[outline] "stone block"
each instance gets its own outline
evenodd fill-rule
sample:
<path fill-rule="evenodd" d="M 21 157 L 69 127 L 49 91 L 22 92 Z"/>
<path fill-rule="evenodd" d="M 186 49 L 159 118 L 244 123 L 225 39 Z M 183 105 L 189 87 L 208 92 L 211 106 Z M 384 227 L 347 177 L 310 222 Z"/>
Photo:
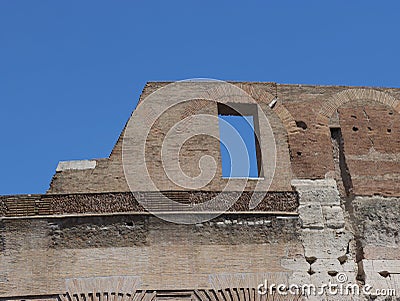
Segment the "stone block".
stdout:
<path fill-rule="evenodd" d="M 348 244 L 352 236 L 347 232 L 341 232 L 339 233 L 333 229 L 315 230 L 304 229 L 302 232 L 302 239 L 305 251 L 305 257 L 328 258 L 337 258 L 346 254 Z"/>
<path fill-rule="evenodd" d="M 340 205 L 340 199 L 335 180 L 331 179 L 319 180 L 292 180 L 291 184 L 296 190 L 299 194 L 300 201 L 300 205 L 306 203 L 319 203 L 325 205 Z"/>
<path fill-rule="evenodd" d="M 295 271 L 299 271 L 304 272 L 308 271 L 308 270 L 310 266 L 307 262 L 304 257 L 301 256 L 300 258 L 300 256 L 296 258 L 285 258 L 281 259 L 281 266 L 284 268 Z"/>
<path fill-rule="evenodd" d="M 311 265 L 311 269 L 316 272 L 323 272 L 327 273 L 329 271 L 335 271 L 339 272 L 343 269 L 342 268 L 339 261 L 335 258 L 330 259 L 324 258 L 319 258 Z"/>
<path fill-rule="evenodd" d="M 81 170 L 94 169 L 96 166 L 96 161 L 94 160 L 77 160 L 73 161 L 61 161 L 59 162 L 57 167 L 56 170 L 58 172 L 69 170 Z"/>
<path fill-rule="evenodd" d="M 292 274 L 289 278 L 289 283 L 298 285 L 309 284 L 311 281 L 311 277 L 308 273 L 307 271 L 296 271 L 292 273 Z"/>
<path fill-rule="evenodd" d="M 338 206 L 322 206 L 322 210 L 324 215 L 325 221 L 325 225 L 330 228 L 337 229 L 342 228 L 346 225 L 345 224 L 344 216 L 342 208 Z"/>
<path fill-rule="evenodd" d="M 317 229 L 323 229 L 324 227 L 324 223 L 321 206 L 318 204 L 313 203 L 309 203 L 309 204 L 300 205 L 298 210 L 302 221 L 302 227 L 304 228 Z"/>

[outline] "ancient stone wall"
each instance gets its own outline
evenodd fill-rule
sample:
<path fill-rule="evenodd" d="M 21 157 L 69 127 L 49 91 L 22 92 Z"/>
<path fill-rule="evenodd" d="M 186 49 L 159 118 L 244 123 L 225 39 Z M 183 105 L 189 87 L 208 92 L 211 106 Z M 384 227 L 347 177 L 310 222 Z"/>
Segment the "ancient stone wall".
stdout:
<path fill-rule="evenodd" d="M 223 215 L 208 221 L 191 225 L 172 224 L 150 215 L 137 200 L 136 195 L 159 203 L 156 192 L 148 189 L 132 195 L 126 182 L 122 165 L 122 143 L 125 127 L 109 158 L 93 160 L 88 164 L 63 163 L 54 176 L 48 194 L 0 197 L 0 297 L 69 301 L 94 300 L 103 301 L 106 293 L 89 297 L 89 286 L 109 287 L 107 300 L 126 297 L 132 300 L 258 300 L 254 288 L 264 278 L 289 283 L 322 285 L 335 280 L 338 274 L 345 274 L 347 282 L 361 288 L 371 285 L 376 289 L 395 289 L 400 295 L 400 220 L 398 216 L 400 209 L 400 89 L 360 87 L 338 87 L 294 85 L 277 85 L 273 83 L 234 83 L 252 96 L 258 103 L 257 112 L 268 117 L 276 143 L 277 164 L 270 191 L 256 191 L 256 183 L 265 179 L 249 180 L 243 191 L 221 192 L 227 183 L 222 177 L 218 139 L 203 135 L 194 137 L 183 144 L 179 158 L 183 170 L 192 177 L 199 173 L 198 162 L 203 155 L 210 155 L 216 160 L 217 172 L 212 181 L 200 189 L 185 189 L 172 183 L 163 170 L 160 153 L 163 139 L 173 125 L 193 113 L 206 113 L 216 117 L 218 113 L 218 103 L 202 99 L 193 100 L 167 110 L 153 125 L 146 141 L 147 167 L 158 190 L 179 204 L 191 205 L 203 202 L 216 195 L 222 195 L 225 202 L 240 194 L 238 201 Z M 169 83 L 147 83 L 138 106 L 143 106 L 147 96 Z M 264 124 L 260 122 L 262 159 L 268 160 L 263 142 L 268 141 Z M 258 207 L 250 207 L 249 198 L 254 193 L 266 193 Z M 206 126 L 207 132 L 218 136 L 218 123 L 210 121 Z M 132 173 L 143 187 L 148 187 L 141 175 L 145 171 L 132 169 Z M 364 295 L 359 298 L 345 299 L 340 296 L 325 296 L 330 300 L 370 300 Z M 185 96 L 192 91 L 189 85 L 174 92 Z M 73 300 L 68 289 L 84 292 Z M 277 95 L 278 100 L 273 108 L 268 107 Z M 164 206 L 160 203 L 159 211 L 169 211 Z M 130 287 L 122 295 L 120 287 Z M 162 97 L 153 104 L 162 104 Z M 318 297 L 309 300 L 322 300 Z"/>
<path fill-rule="evenodd" d="M 371 197 L 356 197 L 353 201 L 356 233 L 360 242 L 361 259 L 360 265 L 363 281 L 376 288 L 381 289 L 393 288 L 400 295 L 400 241 L 399 237 L 400 229 L 400 202 L 399 198 L 373 196 Z"/>
<path fill-rule="evenodd" d="M 207 288 L 212 288 L 209 277 L 226 274 L 237 275 L 249 273 L 254 274 L 268 272 L 284 272 L 288 270 L 282 260 L 292 260 L 302 253 L 302 246 L 299 240 L 299 221 L 297 217 L 281 218 L 275 216 L 228 214 L 210 221 L 194 225 L 179 225 L 166 222 L 158 218 L 142 215 L 132 215 L 30 218 L 5 218 L 1 220 L 1 235 L 4 247 L 0 251 L 0 297 L 46 295 L 66 293 L 66 279 L 120 276 L 138 277 L 140 285 L 136 289 L 169 290 Z"/>
<path fill-rule="evenodd" d="M 396 182 L 398 178 L 399 142 L 399 131 L 398 126 L 400 89 L 357 87 L 292 85 L 278 85 L 271 83 L 234 83 L 255 99 L 259 105 L 259 113 L 265 113 L 271 124 L 277 146 L 277 167 L 270 191 L 290 191 L 290 181 L 295 178 L 306 179 L 323 179 L 335 172 L 335 164 L 332 152 L 331 129 L 340 127 L 344 141 L 344 152 L 348 154 L 348 167 L 353 175 L 354 193 L 362 195 L 380 194 L 398 196 L 400 192 Z M 97 160 L 96 168 L 85 170 L 64 170 L 55 174 L 48 193 L 118 192 L 129 191 L 122 167 L 122 132 L 109 158 Z M 194 100 L 167 110 L 154 125 L 147 142 L 148 167 L 160 190 L 183 190 L 170 182 L 160 164 L 160 149 L 163 138 L 173 124 L 193 113 L 205 113 L 217 116 L 217 104 L 199 100 Z M 221 164 L 219 148 L 219 142 L 213 138 L 202 136 L 191 139 L 184 144 L 180 157 L 184 171 L 189 175 L 193 176 L 199 173 L 198 163 L 201 155 L 210 154 L 217 161 L 217 172 L 214 179 L 201 190 L 208 191 L 222 191 L 227 182 L 221 178 Z M 148 83 L 141 94 L 141 102 L 150 94 L 169 83 Z M 218 124 L 211 122 L 209 126 L 209 132 L 218 135 Z M 272 110 L 267 105 L 278 95 L 278 102 Z M 249 181 L 246 190 L 254 189 L 256 181 Z M 182 89 L 178 92 L 184 95 L 187 91 Z M 269 160 L 264 155 L 262 160 Z"/>

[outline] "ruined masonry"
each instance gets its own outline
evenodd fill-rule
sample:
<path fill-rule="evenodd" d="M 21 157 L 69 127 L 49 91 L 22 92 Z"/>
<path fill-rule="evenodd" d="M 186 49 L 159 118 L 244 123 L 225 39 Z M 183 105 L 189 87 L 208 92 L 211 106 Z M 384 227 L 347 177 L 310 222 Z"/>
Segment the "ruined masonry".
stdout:
<path fill-rule="evenodd" d="M 125 146 L 132 150 L 132 160 L 139 158 L 139 142 L 124 137 L 128 132 L 131 119 L 123 130 L 108 158 L 59 162 L 46 194 L 0 196 L 0 300 L 58 301 L 229 300 L 400 300 L 400 97 L 400 89 L 394 88 L 296 85 L 254 82 L 232 82 L 233 86 L 248 94 L 256 103 L 249 103 L 246 97 L 227 96 L 217 83 L 202 82 L 201 87 L 210 98 L 194 98 L 168 108 L 149 125 L 149 132 L 144 142 L 145 164 L 151 181 L 144 179 L 144 170 L 135 165 L 127 172 L 123 165 Z M 253 116 L 259 177 L 246 181 L 222 177 L 218 114 L 237 114 L 228 107 L 244 109 Z M 172 152 L 163 153 L 163 143 L 171 128 L 190 115 L 203 114 L 216 117 L 198 125 L 205 133 L 191 137 L 183 143 L 179 153 L 180 169 L 191 178 L 200 174 L 199 161 L 205 155 L 214 158 L 215 164 L 204 161 L 205 171 L 215 169 L 214 177 L 200 189 L 188 189 L 171 180 L 177 170 L 168 175 L 163 166 L 174 158 Z M 312 285 L 318 289 L 331 282 L 357 287 L 360 294 L 324 295 L 280 294 L 275 290 L 269 295 L 258 294 L 259 284 Z M 151 81 L 144 87 L 136 112 L 150 104 L 153 109 L 162 106 L 166 100 L 155 92 L 172 83 Z M 216 197 L 222 205 L 233 201 L 228 210 L 223 212 L 187 211 L 196 205 L 205 203 Z M 196 82 L 183 82 L 168 92 L 171 98 L 193 94 Z M 193 218 L 193 223 L 176 223 L 167 221 L 170 217 Z M 271 137 L 275 142 L 276 163 L 271 170 Z M 131 191 L 126 175 L 132 178 L 139 189 Z M 178 132 L 184 135 L 190 128 L 181 126 Z M 172 145 L 179 143 L 179 135 L 174 133 Z M 174 201 L 174 205 L 165 205 L 164 197 Z M 252 197 L 259 197 L 260 201 L 252 207 Z M 371 295 L 362 290 L 372 286 Z M 150 118 L 153 111 L 148 111 L 143 118 Z"/>

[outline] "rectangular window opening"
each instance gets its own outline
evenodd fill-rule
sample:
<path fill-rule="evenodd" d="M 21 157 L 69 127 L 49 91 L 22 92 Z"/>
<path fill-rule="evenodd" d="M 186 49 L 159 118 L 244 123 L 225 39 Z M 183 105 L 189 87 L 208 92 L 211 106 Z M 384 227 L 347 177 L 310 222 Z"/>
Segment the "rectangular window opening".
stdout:
<path fill-rule="evenodd" d="M 220 139 L 220 147 L 222 166 L 222 178 L 263 178 L 260 142 L 257 137 L 260 137 L 259 130 L 257 104 L 238 104 L 236 103 L 224 104 L 218 103 L 218 112 Z"/>

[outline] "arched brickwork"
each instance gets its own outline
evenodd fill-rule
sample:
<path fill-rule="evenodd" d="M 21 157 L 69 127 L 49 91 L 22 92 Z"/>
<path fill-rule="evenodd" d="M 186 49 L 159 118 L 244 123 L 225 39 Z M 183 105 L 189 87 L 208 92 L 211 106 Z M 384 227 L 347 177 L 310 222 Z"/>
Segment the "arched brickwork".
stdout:
<path fill-rule="evenodd" d="M 357 88 L 355 89 L 348 89 L 340 92 L 334 95 L 326 102 L 323 105 L 319 112 L 317 119 L 318 123 L 327 125 L 331 117 L 336 111 L 339 107 L 346 103 L 351 101 L 364 100 L 371 100 L 392 107 L 396 111 L 400 113 L 400 101 L 388 94 L 374 89 Z"/>
<path fill-rule="evenodd" d="M 294 133 L 298 131 L 295 120 L 289 111 L 278 101 L 272 110 L 279 118 L 282 122 L 286 130 L 289 135 Z M 269 104 L 275 97 L 273 94 L 266 91 L 253 86 L 252 85 L 240 84 L 239 87 L 254 98 L 257 102 L 261 103 L 265 103 Z"/>
<path fill-rule="evenodd" d="M 278 102 L 273 109 L 273 110 L 278 116 L 281 120 L 285 127 L 289 135 L 292 134 L 296 133 L 298 130 L 298 128 L 294 119 L 290 112 L 279 102 Z"/>

